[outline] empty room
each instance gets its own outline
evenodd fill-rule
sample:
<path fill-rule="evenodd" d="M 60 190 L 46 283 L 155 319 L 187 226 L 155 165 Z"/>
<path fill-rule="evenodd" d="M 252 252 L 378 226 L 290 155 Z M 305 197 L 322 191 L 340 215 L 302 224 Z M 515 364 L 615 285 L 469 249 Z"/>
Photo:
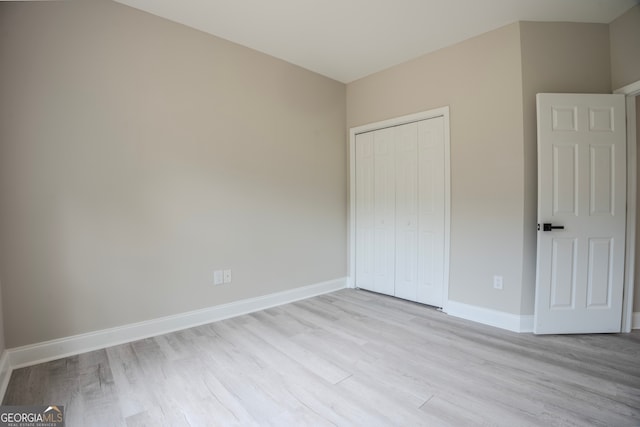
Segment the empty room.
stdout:
<path fill-rule="evenodd" d="M 636 0 L 354 0 L 313 2 L 289 0 L 65 0 L 0 2 L 0 426 L 539 426 L 640 426 L 640 233 L 638 217 L 640 103 L 640 3 Z"/>

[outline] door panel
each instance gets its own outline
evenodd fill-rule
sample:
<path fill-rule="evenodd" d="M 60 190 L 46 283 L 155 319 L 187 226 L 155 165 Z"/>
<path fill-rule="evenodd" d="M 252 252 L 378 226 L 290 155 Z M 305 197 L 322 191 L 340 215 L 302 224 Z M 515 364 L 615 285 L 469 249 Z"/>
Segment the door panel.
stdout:
<path fill-rule="evenodd" d="M 394 295 L 395 256 L 395 151 L 392 132 L 388 129 L 356 135 L 356 287 L 391 295 Z"/>
<path fill-rule="evenodd" d="M 590 215 L 604 215 L 613 216 L 615 190 L 614 186 L 615 166 L 614 162 L 615 158 L 615 147 L 612 145 L 591 145 L 590 148 L 590 198 Z"/>
<path fill-rule="evenodd" d="M 373 290 L 374 268 L 376 264 L 374 258 L 374 236 L 375 232 L 374 213 L 374 152 L 373 133 L 364 133 L 356 136 L 356 191 L 355 198 L 356 212 L 355 253 L 356 257 L 355 268 L 355 285 L 360 288 Z"/>
<path fill-rule="evenodd" d="M 552 262 L 551 269 L 552 273 L 551 280 L 551 298 L 550 305 L 551 309 L 561 309 L 574 308 L 575 303 L 576 265 L 576 239 L 571 239 L 555 238 L 552 242 Z"/>
<path fill-rule="evenodd" d="M 553 146 L 553 211 L 554 215 L 565 214 L 577 215 L 578 195 L 577 171 L 578 155 L 578 146 L 574 144 L 575 145 Z"/>
<path fill-rule="evenodd" d="M 610 308 L 610 298 L 612 291 L 612 259 L 613 255 L 612 250 L 612 239 L 589 239 L 589 261 L 588 276 L 587 299 L 587 308 Z"/>
<path fill-rule="evenodd" d="M 374 244 L 375 260 L 376 264 L 372 291 L 390 295 L 394 295 L 395 255 L 395 218 L 396 214 L 394 206 L 395 200 L 395 182 L 396 178 L 395 161 L 395 150 L 392 129 L 383 129 L 373 133 L 375 156 L 374 212 L 375 232 L 376 238 Z"/>
<path fill-rule="evenodd" d="M 580 333 L 620 331 L 625 248 L 626 150 L 624 96 L 614 95 L 538 94 L 538 182 L 538 224 L 550 223 L 565 229 L 540 230 L 538 236 L 538 259 L 534 329 L 536 333 Z"/>
<path fill-rule="evenodd" d="M 417 123 L 418 131 L 418 180 L 419 184 L 418 201 L 419 223 L 418 263 L 417 292 L 417 301 L 423 303 L 439 307 L 443 306 L 444 282 L 444 277 L 445 183 L 444 120 L 442 116 Z"/>
<path fill-rule="evenodd" d="M 401 298 L 415 301 L 417 297 L 418 232 L 418 135 L 416 122 L 393 128 L 396 145 L 396 164 L 397 168 L 396 183 L 396 226 L 397 234 L 396 261 L 396 272 L 395 295 Z"/>

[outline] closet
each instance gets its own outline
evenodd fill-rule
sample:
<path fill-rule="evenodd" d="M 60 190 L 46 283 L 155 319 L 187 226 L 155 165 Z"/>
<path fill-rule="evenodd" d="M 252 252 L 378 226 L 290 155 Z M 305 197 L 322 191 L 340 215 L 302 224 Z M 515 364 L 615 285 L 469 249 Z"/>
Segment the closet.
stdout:
<path fill-rule="evenodd" d="M 355 287 L 365 289 L 439 307 L 443 306 L 445 249 L 445 164 L 444 117 L 437 117 L 361 133 L 355 135 Z"/>

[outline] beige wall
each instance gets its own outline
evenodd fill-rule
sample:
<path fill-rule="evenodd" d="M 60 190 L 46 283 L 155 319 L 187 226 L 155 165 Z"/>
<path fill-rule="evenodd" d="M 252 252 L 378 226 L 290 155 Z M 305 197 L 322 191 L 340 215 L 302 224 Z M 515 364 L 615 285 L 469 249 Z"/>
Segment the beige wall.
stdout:
<path fill-rule="evenodd" d="M 0 200 L 0 262 L 7 347 L 13 347 L 192 310 L 346 276 L 346 214 L 345 85 L 287 63 L 157 17 L 106 0 L 91 2 L 3 2 L 0 6 Z M 212 286 L 214 269 L 233 268 L 233 285 Z"/>
<path fill-rule="evenodd" d="M 637 5 L 610 23 L 611 62 L 612 78 L 612 88 L 617 89 L 640 80 L 640 5 Z"/>
<path fill-rule="evenodd" d="M 451 179 L 452 207 L 451 211 L 450 300 L 512 313 L 520 313 L 523 260 L 522 256 L 523 240 L 523 127 L 519 24 L 513 24 L 359 80 L 347 85 L 347 126 L 351 127 L 448 105 L 451 116 Z M 504 291 L 493 290 L 494 274 L 504 275 Z"/>
<path fill-rule="evenodd" d="M 537 144 L 536 121 L 536 94 L 548 92 L 567 93 L 610 93 L 609 41 L 608 25 L 602 24 L 520 22 L 522 62 L 522 82 L 524 125 L 524 225 L 524 260 L 522 314 L 533 314 L 535 291 L 537 236 L 536 226 L 537 220 Z"/>

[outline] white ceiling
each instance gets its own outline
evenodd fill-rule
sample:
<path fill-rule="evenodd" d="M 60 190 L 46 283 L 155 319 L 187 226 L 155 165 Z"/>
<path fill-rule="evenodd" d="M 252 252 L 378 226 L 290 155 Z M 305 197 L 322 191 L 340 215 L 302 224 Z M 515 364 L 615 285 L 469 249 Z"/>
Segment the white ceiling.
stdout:
<path fill-rule="evenodd" d="M 639 0 L 115 0 L 125 4 L 257 50 L 332 78 L 346 83 L 438 49 L 519 20 L 608 23 L 636 4 Z"/>

